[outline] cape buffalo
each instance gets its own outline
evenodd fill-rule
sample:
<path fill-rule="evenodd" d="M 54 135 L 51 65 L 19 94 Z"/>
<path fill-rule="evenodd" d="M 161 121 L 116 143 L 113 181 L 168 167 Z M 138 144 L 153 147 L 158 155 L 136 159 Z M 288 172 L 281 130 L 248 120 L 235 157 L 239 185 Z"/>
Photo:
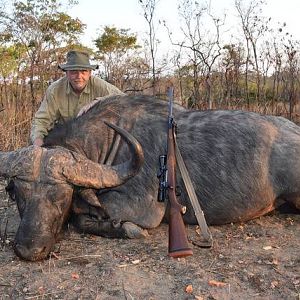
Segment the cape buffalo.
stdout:
<path fill-rule="evenodd" d="M 28 260 L 35 260 L 47 257 L 67 216 L 71 215 L 79 230 L 108 237 L 141 237 L 147 234 L 146 229 L 158 226 L 163 219 L 166 211 L 166 204 L 157 201 L 158 187 L 157 171 L 158 167 L 158 157 L 166 152 L 166 141 L 168 106 L 167 102 L 146 96 L 114 96 L 98 102 L 79 117 L 61 127 L 56 127 L 47 137 L 45 147 L 29 147 L 13 152 L 0 154 L 0 174 L 10 178 L 8 189 L 10 196 L 16 200 L 20 214 L 21 220 L 15 240 L 15 250 L 17 255 Z M 178 105 L 174 105 L 173 112 L 178 127 L 177 140 L 182 155 L 190 174 L 194 187 L 208 224 L 222 224 L 249 220 L 273 210 L 279 197 L 293 203 L 299 210 L 300 206 L 300 166 L 298 167 L 300 152 L 300 127 L 281 117 L 265 116 L 250 112 L 217 110 L 203 111 L 190 111 Z M 196 219 L 179 173 L 177 172 L 181 193 L 180 202 L 188 208 L 183 220 L 189 224 L 196 224 Z M 127 142 L 117 140 L 119 135 L 114 130 L 121 131 Z M 105 122 L 117 125 L 127 130 L 122 132 L 120 128 L 112 125 L 113 129 L 107 126 Z M 142 149 L 133 137 L 140 143 Z"/>

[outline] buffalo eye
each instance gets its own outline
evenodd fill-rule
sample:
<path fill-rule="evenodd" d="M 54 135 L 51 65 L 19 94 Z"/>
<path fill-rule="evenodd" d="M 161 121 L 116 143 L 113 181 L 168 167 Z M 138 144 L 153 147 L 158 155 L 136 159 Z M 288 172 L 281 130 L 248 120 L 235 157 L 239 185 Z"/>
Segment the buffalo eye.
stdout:
<path fill-rule="evenodd" d="M 17 204 L 18 210 L 21 218 L 26 205 L 24 197 L 20 193 L 18 189 L 18 184 L 17 184 L 12 180 L 11 179 L 5 189 L 9 196 L 11 200 L 15 201 Z"/>
<path fill-rule="evenodd" d="M 8 193 L 9 196 L 11 200 L 15 201 L 15 186 L 13 180 L 10 180 L 7 186 L 5 187 L 6 193 Z"/>

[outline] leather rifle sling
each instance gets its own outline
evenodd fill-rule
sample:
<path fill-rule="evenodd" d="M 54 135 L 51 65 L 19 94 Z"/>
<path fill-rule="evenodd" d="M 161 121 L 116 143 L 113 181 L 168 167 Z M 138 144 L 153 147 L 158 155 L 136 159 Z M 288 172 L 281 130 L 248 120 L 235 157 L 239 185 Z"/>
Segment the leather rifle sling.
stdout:
<path fill-rule="evenodd" d="M 203 210 L 202 210 L 198 200 L 192 183 L 187 169 L 181 154 L 177 143 L 175 133 L 174 135 L 175 147 L 175 151 L 177 163 L 185 185 L 191 203 L 201 232 L 201 238 L 199 242 L 193 243 L 201 247 L 205 247 L 207 248 L 212 246 L 212 236 L 207 225 L 204 214 Z"/>

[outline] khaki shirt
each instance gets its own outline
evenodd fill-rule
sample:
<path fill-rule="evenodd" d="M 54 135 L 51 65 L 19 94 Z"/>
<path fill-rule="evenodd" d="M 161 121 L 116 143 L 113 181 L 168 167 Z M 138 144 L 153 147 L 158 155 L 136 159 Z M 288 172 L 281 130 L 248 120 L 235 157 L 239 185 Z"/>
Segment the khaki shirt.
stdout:
<path fill-rule="evenodd" d="M 53 127 L 56 122 L 63 123 L 68 120 L 76 117 L 81 108 L 91 102 L 97 97 L 102 97 L 112 95 L 123 94 L 118 88 L 103 80 L 98 77 L 91 76 L 90 80 L 80 95 L 75 94 L 66 76 L 56 81 L 49 86 L 47 90 L 40 106 L 34 117 L 30 136 L 33 143 L 36 138 L 44 138 Z"/>

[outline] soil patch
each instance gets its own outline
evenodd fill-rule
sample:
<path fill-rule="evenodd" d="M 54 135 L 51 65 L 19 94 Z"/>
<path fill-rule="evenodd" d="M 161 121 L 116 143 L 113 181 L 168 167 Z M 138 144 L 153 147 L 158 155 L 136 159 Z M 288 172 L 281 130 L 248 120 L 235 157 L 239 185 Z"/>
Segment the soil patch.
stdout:
<path fill-rule="evenodd" d="M 15 203 L 8 199 L 2 182 L 0 189 L 0 299 L 136 299 L 162 300 L 167 299 L 281 299 L 300 299 L 300 258 L 299 254 L 300 236 L 300 215 L 289 212 L 280 213 L 276 211 L 268 215 L 246 223 L 210 227 L 214 240 L 212 249 L 202 249 L 192 245 L 194 256 L 181 259 L 172 259 L 167 256 L 168 238 L 168 226 L 164 224 L 149 232 L 150 236 L 143 240 L 128 240 L 108 239 L 91 235 L 81 235 L 70 226 L 57 243 L 55 251 L 48 260 L 33 263 L 20 260 L 13 252 L 12 245 L 19 221 Z M 189 226 L 187 230 L 192 241 L 197 239 L 196 226 Z"/>

